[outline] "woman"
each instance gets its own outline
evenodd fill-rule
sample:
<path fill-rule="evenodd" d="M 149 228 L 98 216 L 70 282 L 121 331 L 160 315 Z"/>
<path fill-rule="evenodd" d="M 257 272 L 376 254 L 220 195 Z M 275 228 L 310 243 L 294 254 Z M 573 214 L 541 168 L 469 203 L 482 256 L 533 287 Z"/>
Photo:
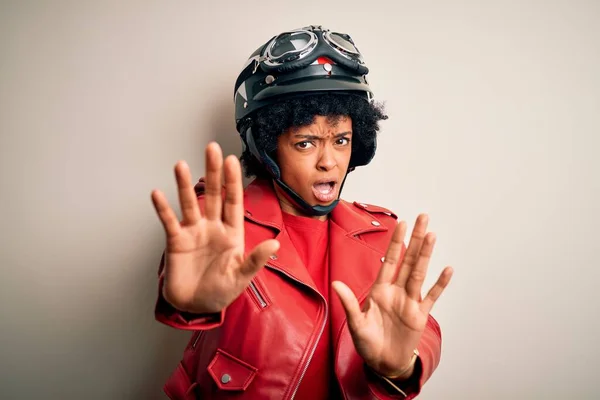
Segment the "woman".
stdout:
<path fill-rule="evenodd" d="M 166 249 L 159 267 L 159 296 L 156 307 L 156 319 L 175 328 L 195 331 L 180 363 L 164 388 L 171 399 L 222 398 L 269 399 L 362 399 L 415 397 L 438 365 L 441 351 L 441 331 L 429 312 L 451 279 L 452 269 L 448 266 L 423 299 L 420 293 L 436 237 L 427 231 L 427 215 L 418 216 L 407 248 L 403 246 L 406 228 L 389 209 L 339 199 L 348 172 L 368 164 L 374 155 L 379 121 L 386 118 L 381 107 L 374 102 L 366 78 L 368 69 L 350 36 L 313 26 L 275 36 L 251 55 L 235 84 L 236 122 L 244 147 L 241 159 L 246 175 L 257 177 L 244 191 L 240 161 L 232 155 L 223 160 L 219 146 L 212 142 L 206 148 L 206 176 L 193 186 L 188 166 L 180 161 L 175 168 L 183 219 L 179 221 L 161 191 L 153 191 L 152 199 L 167 236 Z"/>

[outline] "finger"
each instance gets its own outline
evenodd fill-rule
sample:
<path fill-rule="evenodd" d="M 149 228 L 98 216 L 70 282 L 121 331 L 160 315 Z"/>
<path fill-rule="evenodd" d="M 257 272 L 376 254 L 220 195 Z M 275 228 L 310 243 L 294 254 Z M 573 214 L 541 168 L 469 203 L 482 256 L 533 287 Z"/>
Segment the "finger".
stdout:
<path fill-rule="evenodd" d="M 217 143 L 213 142 L 207 146 L 205 154 L 206 160 L 206 167 L 205 210 L 206 218 L 214 220 L 215 219 L 221 219 L 222 201 L 222 191 L 221 174 L 223 161 L 221 148 Z"/>
<path fill-rule="evenodd" d="M 428 223 L 428 218 L 427 214 L 420 214 L 417 218 L 411 236 L 409 244 L 402 261 L 396 284 L 402 287 L 405 287 L 408 278 L 418 259 L 419 253 L 423 243 L 425 236 Z"/>
<path fill-rule="evenodd" d="M 425 279 L 428 267 L 435 243 L 436 238 L 434 233 L 428 233 L 426 236 L 415 266 L 412 269 L 406 284 L 406 291 L 408 296 L 413 299 L 420 300 L 422 286 Z"/>
<path fill-rule="evenodd" d="M 192 184 L 191 175 L 188 164 L 184 161 L 179 161 L 175 167 L 175 172 L 178 189 L 178 194 L 182 215 L 183 224 L 194 224 L 199 220 L 201 216 L 196 195 Z"/>
<path fill-rule="evenodd" d="M 224 164 L 225 186 L 225 191 L 224 216 L 223 221 L 227 224 L 234 228 L 242 228 L 244 221 L 243 198 L 243 189 L 241 173 L 241 167 L 239 161 L 235 156 L 232 155 L 227 157 Z"/>
<path fill-rule="evenodd" d="M 380 269 L 376 282 L 377 283 L 392 283 L 395 281 L 401 255 L 406 229 L 406 223 L 402 220 L 396 227 L 393 234 L 385 256 L 383 264 Z"/>
<path fill-rule="evenodd" d="M 332 286 L 335 291 L 339 297 L 345 311 L 348 322 L 351 332 L 355 331 L 356 327 L 360 325 L 360 321 L 361 321 L 363 317 L 359 302 L 354 294 L 350 288 L 345 284 L 340 281 L 332 281 Z"/>
<path fill-rule="evenodd" d="M 425 312 L 430 313 L 435 303 L 441 295 L 449 283 L 452 277 L 453 273 L 453 269 L 450 267 L 446 267 L 442 272 L 433 287 L 429 291 L 422 303 L 422 308 Z"/>
<path fill-rule="evenodd" d="M 152 200 L 154 207 L 165 230 L 167 236 L 171 237 L 175 236 L 179 233 L 181 228 L 178 219 L 176 215 L 169 205 L 167 200 L 164 194 L 158 190 L 154 190 L 151 195 Z"/>
<path fill-rule="evenodd" d="M 280 246 L 279 241 L 272 239 L 263 242 L 256 246 L 248 256 L 242 265 L 239 271 L 248 279 L 250 279 L 266 264 L 268 257 L 276 253 Z"/>

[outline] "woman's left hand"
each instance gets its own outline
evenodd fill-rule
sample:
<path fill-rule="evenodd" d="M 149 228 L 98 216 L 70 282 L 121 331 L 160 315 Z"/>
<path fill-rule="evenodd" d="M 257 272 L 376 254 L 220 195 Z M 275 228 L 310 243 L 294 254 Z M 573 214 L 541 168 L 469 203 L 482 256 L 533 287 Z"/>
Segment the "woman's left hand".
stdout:
<path fill-rule="evenodd" d="M 346 313 L 350 332 L 357 352 L 371 368 L 381 375 L 401 379 L 407 379 L 413 374 L 413 368 L 409 365 L 426 326 L 431 309 L 450 281 L 453 271 L 451 267 L 446 267 L 424 299 L 421 299 L 421 291 L 435 242 L 435 234 L 426 232 L 428 221 L 428 215 L 420 214 L 416 221 L 408 247 L 402 260 L 400 260 L 407 224 L 403 221 L 397 225 L 386 253 L 385 259 L 374 284 L 361 309 L 357 299 L 349 287 L 340 281 L 336 281 L 332 284 L 342 303 Z"/>

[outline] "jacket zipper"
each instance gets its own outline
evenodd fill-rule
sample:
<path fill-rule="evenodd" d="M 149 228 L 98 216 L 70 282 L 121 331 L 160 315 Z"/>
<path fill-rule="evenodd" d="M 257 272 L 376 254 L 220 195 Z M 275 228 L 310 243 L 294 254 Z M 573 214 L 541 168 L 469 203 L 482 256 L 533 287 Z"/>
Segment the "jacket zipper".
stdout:
<path fill-rule="evenodd" d="M 314 344 L 313 348 L 309 357 L 304 367 L 303 368 L 302 373 L 291 396 L 290 400 L 293 400 L 299 388 L 301 382 L 311 362 L 319 342 L 320 338 L 322 337 L 328 316 L 328 307 L 323 296 L 319 294 L 323 300 L 325 304 L 325 317 L 323 320 L 319 334 Z"/>
<path fill-rule="evenodd" d="M 249 287 L 250 287 L 255 296 L 259 302 L 262 308 L 265 308 L 267 305 L 267 303 L 264 298 L 260 293 L 255 285 L 253 281 L 250 281 Z"/>
<path fill-rule="evenodd" d="M 325 328 L 328 316 L 328 307 L 327 303 L 324 298 L 320 293 L 316 292 L 323 300 L 323 304 L 325 304 L 325 311 L 320 330 L 309 357 L 304 366 L 301 374 L 289 400 L 293 400 L 299 388 L 301 382 L 304 377 L 316 350 L 320 339 L 321 338 Z M 267 264 L 267 266 L 276 270 L 280 273 L 286 276 L 292 280 L 314 291 L 314 289 L 302 282 L 293 277 L 287 273 L 277 268 Z"/>
<path fill-rule="evenodd" d="M 195 338 L 191 347 L 193 348 L 191 349 L 195 349 L 198 342 L 200 338 L 204 333 L 206 331 L 199 331 Z"/>

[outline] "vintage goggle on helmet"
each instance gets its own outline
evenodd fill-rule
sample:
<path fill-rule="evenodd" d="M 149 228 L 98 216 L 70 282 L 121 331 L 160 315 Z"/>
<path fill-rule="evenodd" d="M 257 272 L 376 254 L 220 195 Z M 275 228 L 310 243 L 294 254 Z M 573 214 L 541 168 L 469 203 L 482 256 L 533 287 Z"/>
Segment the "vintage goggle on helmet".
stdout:
<path fill-rule="evenodd" d="M 257 110 L 285 99 L 311 94 L 336 92 L 341 94 L 358 96 L 367 101 L 372 100 L 372 93 L 369 87 L 366 76 L 369 71 L 358 49 L 349 35 L 328 30 L 320 26 L 315 25 L 278 34 L 257 49 L 249 58 L 235 82 L 234 95 L 236 126 L 242 140 L 244 148 L 249 150 L 255 158 L 261 162 L 277 183 L 292 199 L 308 212 L 314 215 L 325 215 L 335 207 L 337 200 L 329 206 L 310 206 L 298 195 L 282 181 L 279 167 L 272 157 L 257 147 L 253 134 L 250 128 L 253 115 Z M 352 156 L 349 169 L 368 164 L 374 156 L 375 144 L 371 148 L 357 149 Z"/>
<path fill-rule="evenodd" d="M 315 27 L 310 27 L 280 34 L 275 37 L 264 47 L 259 60 L 263 69 L 267 71 L 275 71 L 280 72 L 306 65 L 315 61 L 315 57 L 310 54 L 320 54 L 319 50 L 324 51 L 324 56 L 329 56 L 347 68 L 353 69 L 362 74 L 368 73 L 368 69 L 365 65 L 360 53 L 349 35 L 326 30 L 314 31 Z M 331 53 L 332 48 L 336 53 Z M 320 45 L 323 49 L 317 49 Z"/>

